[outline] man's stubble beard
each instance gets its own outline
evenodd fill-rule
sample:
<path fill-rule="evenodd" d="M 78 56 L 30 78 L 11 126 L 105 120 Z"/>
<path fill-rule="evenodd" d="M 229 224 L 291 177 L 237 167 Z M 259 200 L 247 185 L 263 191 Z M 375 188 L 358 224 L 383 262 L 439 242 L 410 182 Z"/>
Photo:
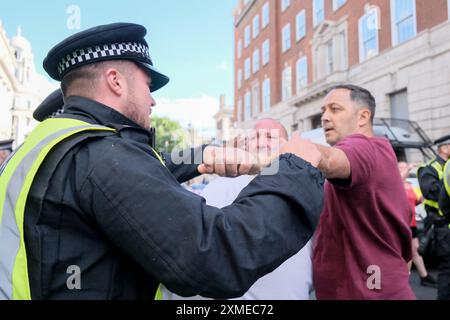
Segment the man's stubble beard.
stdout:
<path fill-rule="evenodd" d="M 151 125 L 150 120 L 150 116 L 148 115 L 144 116 L 143 117 L 139 111 L 140 110 L 140 106 L 138 106 L 134 98 L 135 97 L 135 93 L 136 92 L 132 91 L 128 100 L 127 105 L 127 117 L 137 124 L 143 128 L 147 130 L 149 130 Z"/>

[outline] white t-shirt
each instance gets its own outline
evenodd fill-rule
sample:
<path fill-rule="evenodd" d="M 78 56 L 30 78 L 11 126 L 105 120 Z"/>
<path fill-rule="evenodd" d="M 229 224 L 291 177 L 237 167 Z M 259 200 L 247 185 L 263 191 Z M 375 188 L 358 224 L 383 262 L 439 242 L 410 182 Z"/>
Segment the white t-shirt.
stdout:
<path fill-rule="evenodd" d="M 250 289 L 241 297 L 233 300 L 308 300 L 312 291 L 312 260 L 311 262 L 312 250 L 311 241 L 309 241 L 299 252 L 287 260 L 271 273 L 267 274 L 256 281 Z M 245 175 L 234 178 L 229 178 L 221 177 L 214 180 L 204 188 L 201 194 L 206 200 L 208 205 L 220 208 L 230 205 L 236 199 L 239 194 L 252 180 L 254 176 Z M 163 286 L 161 286 L 164 300 L 195 300 L 208 299 L 200 296 L 188 297 L 181 297 L 171 292 Z"/>

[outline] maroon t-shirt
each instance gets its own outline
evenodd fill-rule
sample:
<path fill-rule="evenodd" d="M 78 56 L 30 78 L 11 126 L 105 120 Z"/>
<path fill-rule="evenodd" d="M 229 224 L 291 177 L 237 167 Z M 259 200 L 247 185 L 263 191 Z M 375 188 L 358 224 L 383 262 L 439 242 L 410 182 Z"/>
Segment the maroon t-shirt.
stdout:
<path fill-rule="evenodd" d="M 409 285 L 409 274 L 406 263 L 411 260 L 411 232 L 409 226 L 409 208 L 394 152 L 387 139 L 381 138 L 369 138 L 359 134 L 355 134 L 345 138 L 334 146 L 345 152 L 351 166 L 351 178 L 347 180 L 328 180 L 325 185 L 325 205 L 314 239 L 313 273 L 314 285 L 318 299 L 416 299 Z"/>

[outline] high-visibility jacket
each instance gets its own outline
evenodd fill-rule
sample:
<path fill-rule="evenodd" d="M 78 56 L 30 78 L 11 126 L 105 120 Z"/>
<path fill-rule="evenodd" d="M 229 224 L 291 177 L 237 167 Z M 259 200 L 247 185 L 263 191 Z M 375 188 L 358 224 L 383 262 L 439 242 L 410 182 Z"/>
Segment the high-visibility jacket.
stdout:
<path fill-rule="evenodd" d="M 443 174 L 443 178 L 445 189 L 449 197 L 450 197 L 450 161 L 447 161 L 447 162 L 444 168 Z"/>
<path fill-rule="evenodd" d="M 440 180 L 442 180 L 443 176 L 443 167 L 437 160 L 437 158 L 436 158 L 426 163 L 421 165 L 418 169 L 417 173 L 422 169 L 429 166 L 431 167 L 437 172 L 439 181 Z M 439 206 L 437 201 L 429 199 L 428 200 L 424 194 L 424 205 L 427 206 L 431 207 L 437 210 L 439 210 Z M 419 175 L 418 173 L 418 177 L 419 177 Z"/>
<path fill-rule="evenodd" d="M 444 167 L 443 174 L 443 183 L 446 194 L 449 199 L 450 199 L 450 160 L 448 161 L 447 161 Z M 444 212 L 448 211 L 448 208 L 445 209 L 440 207 L 439 213 L 443 216 L 446 216 Z M 446 201 L 442 199 L 442 204 L 440 199 L 439 205 L 447 206 L 445 205 Z M 441 197 L 445 197 L 445 193 L 441 193 Z M 447 213 L 447 220 L 450 218 Z M 448 226 L 450 229 L 450 224 Z"/>
<path fill-rule="evenodd" d="M 24 236 L 24 218 L 26 201 L 32 184 L 37 172 L 43 164 L 45 159 L 55 146 L 73 136 L 85 132 L 104 132 L 108 134 L 114 134 L 116 130 L 105 126 L 93 125 L 79 120 L 59 118 L 61 119 L 48 119 L 38 125 L 23 144 L 10 159 L 6 165 L 0 177 L 0 299 L 13 299 L 26 300 L 31 299 L 27 262 L 27 257 Z M 163 163 L 158 153 L 153 150 L 158 159 Z"/>

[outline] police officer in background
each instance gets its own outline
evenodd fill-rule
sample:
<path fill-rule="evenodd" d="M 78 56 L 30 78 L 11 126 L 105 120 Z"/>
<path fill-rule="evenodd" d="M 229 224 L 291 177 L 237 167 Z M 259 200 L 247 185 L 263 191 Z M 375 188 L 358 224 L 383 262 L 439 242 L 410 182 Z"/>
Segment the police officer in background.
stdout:
<path fill-rule="evenodd" d="M 323 201 L 323 177 L 316 168 L 321 156 L 313 144 L 296 137 L 282 146 L 277 161 L 279 168 L 277 174 L 257 176 L 241 193 L 234 203 L 221 209 L 207 206 L 204 199 L 182 188 L 179 183 L 203 173 L 215 173 L 231 176 L 253 172 L 256 168 L 249 162 L 235 163 L 235 152 L 242 157 L 247 155 L 220 147 L 207 146 L 196 150 L 203 154 L 203 164 L 193 164 L 191 153 L 187 157 L 191 162 L 177 165 L 169 158 L 164 159 L 152 148 L 149 116 L 155 103 L 151 94 L 168 83 L 169 79 L 155 68 L 149 55 L 145 28 L 137 24 L 119 23 L 95 27 L 71 36 L 53 48 L 44 60 L 44 68 L 55 80 L 60 80 L 65 102 L 63 113 L 40 123 L 8 164 L 0 180 L 0 299 L 152 299 L 160 282 L 179 295 L 199 295 L 215 298 L 230 298 L 242 295 L 257 279 L 273 270 L 303 247 L 311 237 L 317 224 Z"/>
<path fill-rule="evenodd" d="M 442 213 L 447 220 L 448 221 L 450 221 L 450 161 L 447 161 L 447 162 L 444 168 L 443 181 L 443 187 L 442 187 L 439 199 L 439 207 Z"/>
<path fill-rule="evenodd" d="M 439 242 L 438 243 L 442 258 L 442 260 L 439 266 L 440 271 L 439 278 L 439 293 L 438 298 L 441 299 L 450 300 L 450 161 L 447 161 L 443 173 L 443 184 L 439 199 L 439 207 L 442 214 L 446 220 L 446 226 L 442 227 L 442 231 L 438 234 L 439 238 Z"/>
<path fill-rule="evenodd" d="M 33 118 L 38 121 L 41 122 L 49 118 L 55 117 L 63 113 L 64 109 L 63 110 L 64 104 L 64 98 L 61 89 L 57 89 L 53 92 L 48 96 L 47 96 L 35 110 L 33 113 Z"/>
<path fill-rule="evenodd" d="M 438 204 L 439 194 L 442 186 L 443 168 L 450 155 L 450 135 L 436 141 L 438 145 L 438 154 L 434 159 L 418 168 L 418 178 L 421 191 L 424 197 L 424 204 L 428 215 L 439 219 L 439 209 Z"/>
<path fill-rule="evenodd" d="M 438 291 L 438 299 L 450 299 L 448 287 L 450 284 L 450 270 L 448 265 L 450 257 L 450 253 L 448 249 L 450 245 L 450 241 L 448 223 L 443 216 L 439 209 L 439 197 L 443 184 L 443 176 L 444 166 L 446 162 L 450 157 L 450 136 L 446 136 L 436 141 L 438 148 L 438 155 L 434 159 L 418 168 L 418 179 L 421 191 L 424 198 L 424 206 L 429 220 L 435 225 L 436 253 L 439 259 Z"/>

